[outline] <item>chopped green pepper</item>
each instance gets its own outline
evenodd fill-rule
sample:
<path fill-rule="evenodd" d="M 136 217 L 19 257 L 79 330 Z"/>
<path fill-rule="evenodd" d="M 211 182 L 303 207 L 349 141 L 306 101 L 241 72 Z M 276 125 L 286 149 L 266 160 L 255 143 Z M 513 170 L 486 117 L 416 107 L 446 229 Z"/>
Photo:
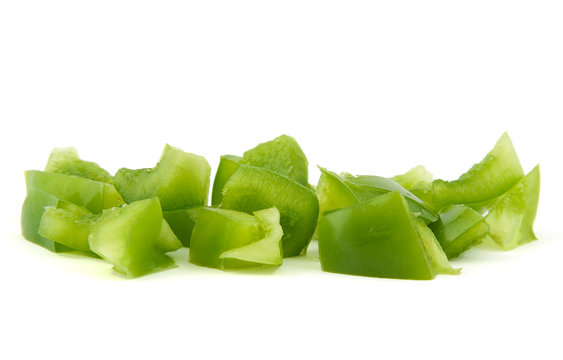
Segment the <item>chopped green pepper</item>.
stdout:
<path fill-rule="evenodd" d="M 93 228 L 100 216 L 89 213 L 70 211 L 65 209 L 53 207 L 47 207 L 42 215 L 38 232 L 41 236 L 45 238 L 73 249 L 88 253 L 91 252 L 88 242 L 88 238 Z"/>
<path fill-rule="evenodd" d="M 434 278 L 436 271 L 419 233 L 419 230 L 410 212 L 405 199 L 398 191 L 393 191 L 356 205 L 347 207 L 331 212 L 320 219 L 318 230 L 319 254 L 323 271 L 357 275 L 381 277 L 425 280 Z"/>
<path fill-rule="evenodd" d="M 173 230 L 178 239 L 180 240 L 182 245 L 186 247 L 190 247 L 190 241 L 193 229 L 197 220 L 197 214 L 201 208 L 191 208 L 187 209 L 184 209 L 168 211 L 163 211 L 163 215 L 166 221 L 170 226 Z"/>
<path fill-rule="evenodd" d="M 85 207 L 88 211 L 100 214 L 102 210 L 123 204 L 123 200 L 113 185 L 92 180 L 77 176 L 32 170 L 25 172 L 27 191 L 27 195 L 22 208 L 21 224 L 23 237 L 54 252 L 68 251 L 68 248 L 43 237 L 38 233 L 41 217 L 46 206 L 60 207 L 66 202 Z"/>
<path fill-rule="evenodd" d="M 157 198 L 153 198 L 130 203 L 118 208 L 106 210 L 93 228 L 88 240 L 90 249 L 104 259 L 113 264 L 115 270 L 129 277 L 137 277 L 158 270 L 172 267 L 174 263 L 159 247 L 158 242 L 163 222 L 161 206 Z"/>
<path fill-rule="evenodd" d="M 345 173 L 338 175 L 321 167 L 321 176 L 317 190 L 320 206 L 322 213 L 372 199 L 373 198 L 392 191 L 399 191 L 405 198 L 413 214 L 420 216 L 428 222 L 432 222 L 437 219 L 436 215 L 426 205 L 423 201 L 394 181 L 385 177 L 363 175 L 359 176 L 355 176 Z"/>
<path fill-rule="evenodd" d="M 440 213 L 440 219 L 436 222 L 430 225 L 448 258 L 454 258 L 475 245 L 479 244 L 489 232 L 489 227 L 486 223 L 482 215 L 465 205 L 459 204 L 449 206 L 443 209 Z"/>
<path fill-rule="evenodd" d="M 437 239 L 435 235 L 432 231 L 421 218 L 416 218 L 415 222 L 417 230 L 425 248 L 426 252 L 431 260 L 434 271 L 439 274 L 445 274 L 456 275 L 460 273 L 460 269 L 454 269 L 449 262 L 448 258 Z"/>
<path fill-rule="evenodd" d="M 92 180 L 98 181 L 111 184 L 114 181 L 111 175 L 97 164 L 93 162 L 81 160 L 76 149 L 71 147 L 72 148 L 59 148 L 53 149 L 50 155 L 46 166 L 45 171 L 49 172 L 53 172 L 82 177 Z"/>
<path fill-rule="evenodd" d="M 503 249 L 508 250 L 537 239 L 532 229 L 538 207 L 540 186 L 540 170 L 538 165 L 529 173 L 519 181 L 509 190 L 497 198 L 489 208 L 489 212 L 485 219 L 490 228 L 490 235 Z"/>
<path fill-rule="evenodd" d="M 469 204 L 482 202 L 497 197 L 513 187 L 516 182 L 522 178 L 524 174 L 515 150 L 507 133 L 504 133 L 493 148 L 480 163 L 474 165 L 469 171 L 464 174 L 457 180 L 453 181 L 435 180 L 432 184 L 432 202 L 444 205 L 451 204 Z"/>
<path fill-rule="evenodd" d="M 303 151 L 295 139 L 287 135 L 282 135 L 272 140 L 260 144 L 244 153 L 243 158 L 244 163 L 248 165 L 265 168 L 273 171 L 277 173 L 288 177 L 304 186 L 308 186 L 308 161 Z"/>
<path fill-rule="evenodd" d="M 143 199 L 158 197 L 164 211 L 206 206 L 209 188 L 210 166 L 203 157 L 185 152 L 170 145 L 166 145 L 160 160 L 156 167 L 151 169 L 140 169 L 134 170 L 123 168 L 118 171 L 114 178 L 114 184 L 127 203 Z"/>
<path fill-rule="evenodd" d="M 308 187 L 302 185 L 286 177 L 264 168 L 245 165 L 240 165 L 226 183 L 222 192 L 223 196 L 220 208 L 229 209 L 251 213 L 265 208 L 276 207 L 280 213 L 280 222 L 284 232 L 282 240 L 283 257 L 298 256 L 308 244 L 315 230 L 318 214 L 318 201 L 314 192 Z"/>
<path fill-rule="evenodd" d="M 237 156 L 231 155 L 223 155 L 220 159 L 213 185 L 212 196 L 212 200 L 211 202 L 213 206 L 217 206 L 221 203 L 222 197 L 222 192 L 225 185 L 229 179 L 238 168 L 242 164 L 244 163 L 242 158 Z"/>
<path fill-rule="evenodd" d="M 193 232 L 190 251 L 190 261 L 199 265 L 222 269 L 237 268 L 261 265 L 277 266 L 282 264 L 282 255 L 281 240 L 283 232 L 279 223 L 280 217 L 279 211 L 275 208 L 256 211 L 253 216 L 246 213 L 230 210 L 211 208 L 202 208 L 199 213 L 197 222 Z"/>

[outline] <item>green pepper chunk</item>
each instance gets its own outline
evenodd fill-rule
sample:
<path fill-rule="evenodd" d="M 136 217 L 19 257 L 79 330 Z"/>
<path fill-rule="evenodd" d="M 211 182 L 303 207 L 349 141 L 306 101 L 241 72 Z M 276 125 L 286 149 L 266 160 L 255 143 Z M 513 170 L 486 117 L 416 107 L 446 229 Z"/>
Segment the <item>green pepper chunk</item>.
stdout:
<path fill-rule="evenodd" d="M 322 213 L 372 199 L 373 198 L 394 191 L 400 192 L 405 198 L 410 208 L 414 215 L 420 216 L 428 222 L 434 222 L 437 218 L 433 211 L 420 199 L 393 180 L 384 177 L 363 175 L 359 176 L 355 176 L 345 173 L 338 175 L 321 167 L 321 175 L 317 192 Z"/>
<path fill-rule="evenodd" d="M 435 277 L 436 272 L 422 240 L 405 199 L 398 191 L 393 191 L 361 203 L 334 211 L 324 216 L 320 220 L 318 230 L 319 252 L 322 269 L 329 272 L 376 277 L 428 280 Z"/>
<path fill-rule="evenodd" d="M 265 168 L 273 171 L 277 173 L 288 177 L 304 186 L 308 186 L 308 162 L 306 156 L 297 142 L 293 137 L 286 135 L 282 135 L 272 140 L 260 144 L 244 153 L 243 158 L 245 164 L 253 166 Z"/>
<path fill-rule="evenodd" d="M 71 249 L 63 245 L 43 237 L 39 233 L 39 229 L 40 223 L 45 207 L 52 206 L 56 206 L 61 200 L 50 194 L 37 189 L 31 188 L 28 192 L 22 207 L 21 220 L 21 224 L 22 234 L 24 238 L 49 250 L 55 252 L 59 252 L 70 251 Z"/>
<path fill-rule="evenodd" d="M 280 219 L 279 211 L 275 208 L 271 208 L 254 212 L 254 216 L 237 211 L 213 208 L 202 208 L 198 215 L 198 220 L 193 231 L 190 252 L 190 261 L 198 265 L 221 269 L 239 268 L 253 266 L 277 266 L 282 264 L 282 255 L 281 240 L 283 232 L 279 223 Z"/>
<path fill-rule="evenodd" d="M 77 176 L 33 170 L 25 171 L 26 183 L 28 192 L 32 189 L 37 189 L 52 195 L 57 198 L 63 200 L 85 207 L 90 211 L 94 213 L 101 213 L 103 209 L 106 209 L 123 204 L 123 199 L 113 185 Z"/>
<path fill-rule="evenodd" d="M 130 203 L 122 207 L 106 210 L 93 228 L 88 240 L 90 249 L 101 257 L 114 265 L 114 270 L 129 277 L 137 277 L 155 271 L 172 267 L 174 264 L 172 259 L 165 255 L 159 247 L 158 242 L 163 222 L 161 206 L 157 198 L 153 198 Z"/>
<path fill-rule="evenodd" d="M 318 200 L 315 193 L 308 187 L 300 184 L 284 176 L 278 174 L 268 169 L 245 165 L 240 165 L 224 186 L 221 208 L 241 211 L 251 213 L 265 208 L 276 207 L 280 213 L 280 222 L 283 229 L 282 247 L 284 257 L 298 256 L 310 241 L 315 230 L 319 208 Z"/>
<path fill-rule="evenodd" d="M 470 248 L 480 243 L 489 232 L 489 228 L 483 216 L 471 208 L 465 205 L 460 204 L 449 206 L 443 209 L 440 213 L 438 221 L 430 225 L 448 258 L 454 258 Z"/>
<path fill-rule="evenodd" d="M 238 168 L 242 164 L 244 163 L 243 159 L 240 157 L 232 155 L 225 155 L 221 156 L 219 165 L 216 174 L 213 185 L 212 195 L 212 199 L 211 203 L 213 206 L 217 206 L 221 203 L 222 199 L 222 192 L 225 185 L 229 179 Z"/>
<path fill-rule="evenodd" d="M 329 211 L 338 209 L 360 203 L 360 199 L 345 181 L 338 175 L 324 168 L 319 167 L 321 173 L 316 190 L 319 202 L 319 215 L 322 216 Z"/>
<path fill-rule="evenodd" d="M 76 205 L 85 207 L 89 211 L 93 213 L 101 213 L 105 209 L 123 204 L 123 200 L 113 185 L 76 176 L 56 173 L 31 170 L 25 172 L 27 195 L 22 207 L 21 224 L 23 237 L 54 252 L 69 251 L 69 248 L 45 238 L 38 233 L 41 219 L 45 207 L 49 206 L 56 207 Z"/>
<path fill-rule="evenodd" d="M 113 180 L 112 176 L 105 170 L 96 163 L 80 159 L 77 150 L 71 147 L 69 148 L 57 148 L 53 149 L 50 155 L 46 166 L 45 171 L 78 176 L 93 180 L 111 184 Z"/>
<path fill-rule="evenodd" d="M 88 253 L 91 252 L 88 242 L 88 238 L 99 217 L 91 213 L 84 213 L 76 211 L 70 211 L 66 209 L 53 207 L 47 207 L 42 215 L 38 232 L 41 236 L 45 238 L 73 249 Z"/>
<path fill-rule="evenodd" d="M 190 247 L 190 241 L 193 229 L 197 220 L 197 216 L 201 208 L 191 208 L 187 209 L 184 209 L 168 211 L 163 211 L 163 215 L 166 221 L 170 226 L 174 233 L 181 242 L 184 247 Z"/>
<path fill-rule="evenodd" d="M 409 191 L 413 192 L 419 190 L 425 190 L 431 188 L 433 179 L 433 176 L 424 166 L 420 165 L 409 170 L 407 173 L 395 176 L 391 178 L 393 180 Z"/>
<path fill-rule="evenodd" d="M 127 203 L 149 198 L 158 197 L 164 211 L 206 206 L 209 188 L 210 167 L 207 161 L 203 157 L 185 152 L 167 144 L 159 161 L 155 168 L 134 170 L 123 168 L 118 171 L 114 178 L 114 183 L 117 189 Z"/>
<path fill-rule="evenodd" d="M 435 180 L 432 184 L 432 201 L 443 206 L 450 204 L 469 204 L 482 202 L 496 197 L 502 194 L 514 186 L 524 175 L 521 165 L 515 150 L 508 134 L 504 133 L 493 148 L 482 161 L 474 165 L 469 171 L 465 173 L 457 180 L 453 181 Z"/>
<path fill-rule="evenodd" d="M 435 235 L 432 231 L 421 218 L 416 218 L 415 222 L 417 230 L 424 246 L 425 250 L 431 261 L 434 271 L 439 274 L 444 274 L 457 275 L 460 273 L 460 269 L 454 269 L 449 262 L 448 258 L 437 239 Z"/>
<path fill-rule="evenodd" d="M 540 169 L 538 165 L 518 182 L 508 191 L 497 198 L 489 208 L 489 212 L 485 219 L 490 228 L 490 236 L 505 250 L 509 250 L 537 239 L 533 231 L 533 225 L 538 207 L 540 186 Z"/>

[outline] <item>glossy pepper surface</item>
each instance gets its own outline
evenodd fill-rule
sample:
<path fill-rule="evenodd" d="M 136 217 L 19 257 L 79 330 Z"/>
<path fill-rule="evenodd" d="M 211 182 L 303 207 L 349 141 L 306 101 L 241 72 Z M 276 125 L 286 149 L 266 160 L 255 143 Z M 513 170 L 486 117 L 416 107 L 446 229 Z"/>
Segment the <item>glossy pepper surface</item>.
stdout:
<path fill-rule="evenodd" d="M 457 273 L 452 269 L 435 265 L 444 265 L 445 254 L 439 259 L 433 252 L 442 250 L 428 237 L 426 245 L 422 236 L 430 236 L 429 232 L 420 233 L 423 223 L 417 223 L 417 218 L 412 215 L 405 199 L 399 192 L 393 191 L 358 204 L 330 212 L 320 219 L 318 230 L 319 252 L 322 270 L 332 272 L 368 276 L 425 280 L 432 279 L 438 273 Z"/>

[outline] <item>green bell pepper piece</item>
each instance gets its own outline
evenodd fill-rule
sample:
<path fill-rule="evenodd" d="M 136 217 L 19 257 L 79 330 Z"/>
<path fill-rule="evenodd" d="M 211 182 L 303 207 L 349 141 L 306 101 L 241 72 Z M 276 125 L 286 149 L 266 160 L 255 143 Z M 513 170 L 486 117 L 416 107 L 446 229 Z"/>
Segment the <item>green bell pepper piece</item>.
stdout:
<path fill-rule="evenodd" d="M 439 204 L 443 206 L 450 204 L 466 204 L 479 203 L 496 197 L 504 193 L 513 187 L 524 175 L 520 162 L 512 143 L 507 133 L 504 133 L 493 148 L 482 161 L 474 165 L 469 171 L 464 174 L 457 180 L 453 181 L 435 180 L 432 184 L 432 202 Z"/>
<path fill-rule="evenodd" d="M 113 185 L 71 175 L 31 170 L 25 172 L 27 191 L 27 195 L 22 207 L 21 224 L 23 237 L 54 252 L 69 251 L 69 248 L 45 238 L 38 233 L 40 223 L 45 207 L 49 206 L 56 207 L 64 206 L 69 207 L 73 204 L 83 206 L 93 213 L 101 213 L 103 209 L 109 208 L 123 204 L 123 200 Z"/>
<path fill-rule="evenodd" d="M 437 218 L 433 211 L 421 200 L 393 180 L 384 177 L 363 175 L 359 176 L 355 176 L 345 173 L 338 175 L 321 167 L 321 175 L 317 192 L 322 213 L 372 199 L 373 198 L 389 192 L 396 191 L 400 192 L 405 198 L 413 214 L 420 216 L 428 222 L 434 222 Z"/>
<path fill-rule="evenodd" d="M 361 203 L 331 212 L 320 219 L 318 230 L 319 252 L 322 269 L 329 272 L 378 277 L 427 280 L 435 278 L 436 273 L 432 261 L 426 250 L 418 228 L 411 214 L 405 199 L 398 191 L 393 191 Z"/>
<path fill-rule="evenodd" d="M 210 167 L 207 161 L 203 157 L 185 152 L 167 144 L 159 161 L 155 168 L 134 170 L 123 168 L 118 171 L 114 178 L 114 183 L 117 189 L 127 203 L 149 198 L 158 197 L 164 211 L 206 206 L 209 188 Z"/>
<path fill-rule="evenodd" d="M 45 238 L 73 249 L 87 253 L 91 253 L 88 242 L 88 238 L 100 216 L 88 212 L 86 213 L 53 207 L 46 207 L 43 213 L 38 231 L 39 235 Z"/>
<path fill-rule="evenodd" d="M 70 251 L 71 249 L 63 245 L 43 237 L 38 232 L 41 220 L 45 207 L 52 206 L 56 206 L 61 200 L 50 194 L 34 188 L 30 188 L 22 206 L 21 223 L 22 234 L 24 238 L 49 250 L 55 252 L 59 252 Z"/>
<path fill-rule="evenodd" d="M 134 202 L 105 211 L 94 227 L 88 239 L 90 249 L 101 257 L 114 265 L 114 270 L 130 277 L 137 277 L 155 271 L 172 267 L 174 264 L 172 259 L 165 255 L 159 247 L 158 242 L 163 222 L 161 206 L 157 198 L 153 198 Z"/>
<path fill-rule="evenodd" d="M 356 194 L 344 180 L 336 174 L 324 168 L 319 167 L 321 173 L 316 190 L 319 202 L 319 215 L 321 216 L 330 211 L 357 204 L 361 202 L 360 198 Z"/>
<path fill-rule="evenodd" d="M 509 190 L 497 198 L 489 208 L 489 212 L 485 219 L 490 228 L 490 236 L 505 250 L 509 250 L 537 239 L 533 231 L 533 225 L 538 207 L 540 186 L 540 169 L 538 165 L 518 182 Z"/>
<path fill-rule="evenodd" d="M 188 209 L 184 209 L 168 211 L 163 211 L 163 215 L 166 221 L 170 226 L 181 243 L 185 247 L 190 247 L 190 241 L 193 229 L 197 220 L 198 211 L 202 208 L 190 208 Z"/>
<path fill-rule="evenodd" d="M 278 174 L 268 169 L 245 165 L 240 165 L 224 186 L 221 208 L 241 211 L 250 213 L 267 208 L 276 207 L 280 213 L 280 222 L 283 229 L 282 247 L 284 257 L 298 256 L 310 241 L 315 230 L 319 208 L 318 200 L 315 193 L 308 187 L 302 185 L 284 176 Z"/>
<path fill-rule="evenodd" d="M 85 207 L 90 211 L 94 213 L 101 213 L 103 209 L 111 208 L 123 204 L 123 199 L 113 185 L 76 176 L 42 171 L 30 170 L 25 172 L 27 190 L 29 194 L 30 189 L 37 189 L 52 195 L 57 198 L 63 200 Z"/>
<path fill-rule="evenodd" d="M 429 226 L 435 234 L 439 242 L 448 258 L 454 258 L 458 256 L 463 252 L 480 243 L 489 234 L 489 228 L 483 216 L 471 208 L 465 205 L 460 204 L 456 205 L 451 205 L 442 209 L 439 215 L 440 219 Z"/>
<path fill-rule="evenodd" d="M 102 216 L 101 214 L 92 214 L 86 208 L 77 206 L 71 203 L 59 201 L 56 207 L 46 207 L 41 219 L 38 232 L 44 238 L 72 249 L 88 253 L 92 253 L 89 247 L 88 239 L 98 222 Z M 173 232 L 167 222 L 163 219 L 160 233 L 156 243 L 158 248 L 164 252 L 174 251 L 183 246 L 180 241 Z"/>
<path fill-rule="evenodd" d="M 280 217 L 279 211 L 275 208 L 256 211 L 253 216 L 243 212 L 213 208 L 204 208 L 199 211 L 197 222 L 192 234 L 190 253 L 190 261 L 195 264 L 212 268 L 225 269 L 267 265 L 272 266 L 282 265 L 282 255 L 281 240 L 283 232 L 279 223 Z"/>
<path fill-rule="evenodd" d="M 415 220 L 417 230 L 424 246 L 427 254 L 431 260 L 434 271 L 439 274 L 444 274 L 457 275 L 460 273 L 460 269 L 454 269 L 449 262 L 446 254 L 442 248 L 435 235 L 432 231 L 426 224 L 423 219 L 417 217 Z"/>
<path fill-rule="evenodd" d="M 406 173 L 392 177 L 391 179 L 395 181 L 407 190 L 413 192 L 419 190 L 424 190 L 431 189 L 433 180 L 433 176 L 424 166 L 420 165 L 413 168 Z"/>
<path fill-rule="evenodd" d="M 217 206 L 221 203 L 222 197 L 222 192 L 225 185 L 229 179 L 238 168 L 241 164 L 245 164 L 242 158 L 237 156 L 231 155 L 224 155 L 221 156 L 219 165 L 216 174 L 213 185 L 212 195 L 212 199 L 211 203 L 213 206 Z"/>
<path fill-rule="evenodd" d="M 46 166 L 45 171 L 78 176 L 93 180 L 111 184 L 113 180 L 112 176 L 105 170 L 98 165 L 98 164 L 80 159 L 80 158 L 76 149 L 71 147 L 72 148 L 57 148 L 53 149 L 50 155 Z"/>
<path fill-rule="evenodd" d="M 308 161 L 304 153 L 298 143 L 293 137 L 286 135 L 282 135 L 272 140 L 260 144 L 244 153 L 243 158 L 244 163 L 248 165 L 265 168 L 273 171 L 277 173 L 288 177 L 304 186 L 308 186 Z"/>

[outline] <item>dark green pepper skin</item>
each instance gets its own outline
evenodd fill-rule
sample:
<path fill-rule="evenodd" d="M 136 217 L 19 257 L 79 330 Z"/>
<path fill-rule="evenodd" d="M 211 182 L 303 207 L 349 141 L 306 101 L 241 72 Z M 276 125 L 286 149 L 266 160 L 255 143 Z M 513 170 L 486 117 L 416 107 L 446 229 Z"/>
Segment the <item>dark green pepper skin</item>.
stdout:
<path fill-rule="evenodd" d="M 322 269 L 329 272 L 376 277 L 424 280 L 434 279 L 435 275 L 431 260 L 427 254 L 405 200 L 399 192 L 390 192 L 362 203 L 331 212 L 320 219 L 318 230 L 319 252 Z"/>
<path fill-rule="evenodd" d="M 178 238 L 181 242 L 184 247 L 190 247 L 190 241 L 193 229 L 197 220 L 198 213 L 201 208 L 192 208 L 188 209 L 184 209 L 168 211 L 163 211 L 163 216 L 166 221 L 174 233 Z"/>

